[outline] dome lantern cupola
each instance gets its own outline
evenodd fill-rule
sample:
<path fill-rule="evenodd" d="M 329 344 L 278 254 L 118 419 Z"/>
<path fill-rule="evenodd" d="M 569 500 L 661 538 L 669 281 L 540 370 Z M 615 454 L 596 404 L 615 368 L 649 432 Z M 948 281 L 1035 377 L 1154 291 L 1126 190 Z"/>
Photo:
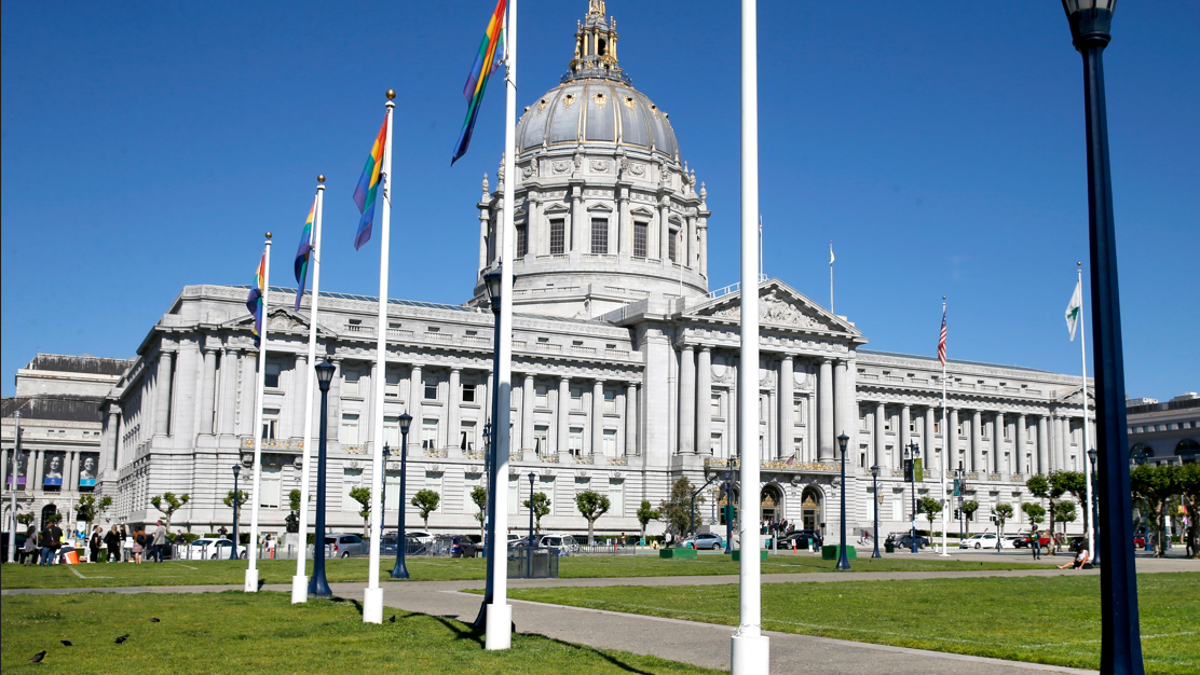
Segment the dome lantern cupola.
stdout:
<path fill-rule="evenodd" d="M 575 51 L 574 56 L 570 62 L 568 72 L 562 77 L 562 82 L 585 78 L 599 78 L 616 80 L 628 83 L 629 79 L 618 65 L 616 20 L 607 18 L 604 0 L 589 0 L 589 10 L 585 19 L 577 23 Z"/>

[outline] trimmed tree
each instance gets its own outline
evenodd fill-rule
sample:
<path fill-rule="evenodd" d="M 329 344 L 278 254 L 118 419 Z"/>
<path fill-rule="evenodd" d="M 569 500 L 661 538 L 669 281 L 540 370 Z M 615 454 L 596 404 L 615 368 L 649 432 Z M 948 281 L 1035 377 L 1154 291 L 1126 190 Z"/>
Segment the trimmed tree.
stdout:
<path fill-rule="evenodd" d="M 485 537 L 485 526 L 487 501 L 488 497 L 486 488 L 482 486 L 475 486 L 470 495 L 473 502 L 479 510 L 474 514 L 474 518 L 479 522 L 481 542 L 483 542 Z"/>
<path fill-rule="evenodd" d="M 222 501 L 226 506 L 234 509 L 238 518 L 240 518 L 240 512 L 241 508 L 249 499 L 249 495 L 243 490 L 237 490 L 236 503 L 234 491 L 230 490 Z"/>
<path fill-rule="evenodd" d="M 1011 504 L 1005 503 L 998 503 L 993 509 L 993 513 L 997 519 L 998 531 L 998 537 L 1002 535 L 1005 523 L 1013 517 L 1014 510 Z"/>
<path fill-rule="evenodd" d="M 1076 505 L 1073 501 L 1067 500 L 1056 503 L 1054 515 L 1055 521 L 1062 524 L 1063 534 L 1065 539 L 1066 524 L 1075 521 L 1077 517 L 1077 512 Z"/>
<path fill-rule="evenodd" d="M 1156 535 L 1155 557 L 1163 557 L 1165 553 L 1165 517 L 1169 500 L 1181 491 L 1176 479 L 1179 467 L 1172 465 L 1158 465 L 1140 464 L 1131 470 L 1131 484 L 1133 495 L 1146 501 L 1148 506 L 1147 520 Z"/>
<path fill-rule="evenodd" d="M 80 501 L 76 507 L 77 519 L 85 521 L 88 525 L 88 531 L 90 532 L 93 522 L 112 504 L 112 497 L 106 495 L 97 501 L 93 495 L 89 494 L 81 495 Z"/>
<path fill-rule="evenodd" d="M 641 537 L 644 541 L 646 534 L 646 527 L 650 521 L 659 519 L 661 515 L 657 509 L 653 509 L 649 500 L 642 500 L 636 515 L 641 527 Z"/>
<path fill-rule="evenodd" d="M 1022 503 L 1021 508 L 1033 525 L 1037 525 L 1043 522 L 1046 514 L 1045 508 L 1038 504 L 1032 502 Z"/>
<path fill-rule="evenodd" d="M 150 502 L 154 507 L 165 515 L 165 525 L 169 531 L 172 516 L 178 509 L 187 504 L 190 498 L 189 494 L 182 494 L 177 498 L 175 494 L 171 492 L 167 492 L 160 496 L 155 496 L 150 499 Z"/>
<path fill-rule="evenodd" d="M 1188 545 L 1192 558 L 1200 558 L 1200 518 L 1197 518 L 1196 509 L 1200 507 L 1200 463 L 1193 462 L 1176 467 L 1175 479 L 1180 495 L 1187 500 L 1187 504 L 1191 515 L 1190 522 L 1186 534 Z"/>
<path fill-rule="evenodd" d="M 27 526 L 33 523 L 35 518 L 33 513 L 28 512 L 24 513 L 17 514 L 17 522 Z"/>
<path fill-rule="evenodd" d="M 1038 473 L 1026 480 L 1026 486 L 1030 493 L 1039 498 L 1048 500 L 1049 530 L 1053 539 L 1057 515 L 1056 506 L 1058 501 L 1066 491 L 1069 481 L 1056 476 L 1064 472 L 1054 471 L 1047 476 Z M 1053 540 L 1048 549 L 1048 555 L 1055 555 L 1057 545 Z"/>
<path fill-rule="evenodd" d="M 608 497 L 589 489 L 576 494 L 575 500 L 578 510 L 588 523 L 588 539 L 589 545 L 594 545 L 594 522 L 609 510 L 611 505 Z"/>
<path fill-rule="evenodd" d="M 918 503 L 918 511 L 926 516 L 929 524 L 929 532 L 931 540 L 933 536 L 933 532 L 932 528 L 934 519 L 943 511 L 942 501 L 926 496 L 920 499 Z"/>
<path fill-rule="evenodd" d="M 693 487 L 687 477 L 680 477 L 673 485 L 669 499 L 660 503 L 659 508 L 660 518 L 666 522 L 669 528 L 680 534 L 687 530 L 691 517 Z M 702 494 L 696 497 L 696 507 L 701 506 L 705 500 Z"/>
<path fill-rule="evenodd" d="M 966 537 L 970 537 L 969 527 L 974 513 L 979 509 L 979 503 L 975 500 L 968 500 L 963 502 L 960 508 L 964 516 L 965 530 Z"/>
<path fill-rule="evenodd" d="M 364 537 L 369 537 L 369 519 L 371 504 L 371 492 L 370 488 L 360 486 L 352 488 L 349 493 L 350 497 L 360 504 L 359 516 L 363 518 L 363 527 Z"/>
<path fill-rule="evenodd" d="M 1074 471 L 1057 472 L 1060 483 L 1064 488 L 1066 493 L 1073 496 L 1078 506 L 1078 511 L 1082 513 L 1082 520 L 1085 533 L 1089 531 L 1090 521 L 1090 509 L 1085 507 L 1087 503 L 1087 473 Z"/>
<path fill-rule="evenodd" d="M 543 492 L 533 493 L 530 499 L 524 500 L 523 505 L 526 509 L 532 509 L 535 517 L 536 525 L 537 530 L 541 531 L 540 521 L 542 517 L 549 514 L 551 509 L 551 499 Z"/>
<path fill-rule="evenodd" d="M 436 510 L 440 502 L 440 496 L 436 491 L 430 490 L 421 490 L 411 499 L 411 504 L 417 508 L 427 530 L 428 528 L 428 520 L 429 514 Z"/>

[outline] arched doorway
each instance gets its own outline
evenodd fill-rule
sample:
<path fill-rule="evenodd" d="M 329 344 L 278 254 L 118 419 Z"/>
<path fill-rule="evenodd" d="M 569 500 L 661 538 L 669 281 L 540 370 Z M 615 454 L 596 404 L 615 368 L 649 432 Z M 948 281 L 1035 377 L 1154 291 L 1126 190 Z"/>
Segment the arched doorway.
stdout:
<path fill-rule="evenodd" d="M 766 522 L 781 520 L 784 512 L 783 507 L 783 496 L 782 491 L 778 485 L 772 483 L 764 486 L 761 492 L 761 518 Z"/>
<path fill-rule="evenodd" d="M 1144 443 L 1136 443 L 1130 450 L 1130 461 L 1136 463 L 1141 463 L 1154 456 L 1154 449 Z"/>
<path fill-rule="evenodd" d="M 1181 457 L 1181 461 L 1189 461 L 1196 460 L 1200 454 L 1200 442 L 1190 438 L 1187 438 L 1180 441 L 1176 446 L 1174 455 Z"/>
<path fill-rule="evenodd" d="M 727 493 L 723 483 L 716 498 L 716 502 L 718 509 L 718 515 L 717 522 L 721 525 L 725 525 L 728 520 L 737 521 L 740 505 L 738 488 L 734 485 Z"/>
<path fill-rule="evenodd" d="M 39 530 L 47 525 L 49 521 L 49 518 L 57 514 L 57 507 L 53 504 L 46 504 L 41 511 L 41 517 L 39 526 Z"/>
<path fill-rule="evenodd" d="M 823 496 L 819 488 L 812 486 L 805 488 L 802 494 L 802 515 L 803 529 L 810 530 L 816 530 L 824 520 L 823 513 Z"/>

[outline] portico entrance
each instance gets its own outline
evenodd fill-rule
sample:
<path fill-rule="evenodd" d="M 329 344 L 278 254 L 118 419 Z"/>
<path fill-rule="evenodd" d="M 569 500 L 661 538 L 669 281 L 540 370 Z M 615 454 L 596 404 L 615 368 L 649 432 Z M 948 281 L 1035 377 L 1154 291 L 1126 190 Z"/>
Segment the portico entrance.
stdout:
<path fill-rule="evenodd" d="M 822 511 L 823 501 L 821 491 L 814 487 L 807 487 L 802 494 L 802 516 L 803 528 L 807 530 L 816 530 L 824 520 Z"/>
<path fill-rule="evenodd" d="M 777 485 L 769 484 L 763 487 L 761 494 L 761 516 L 764 521 L 768 521 L 781 520 L 783 516 L 783 496 L 780 489 Z"/>

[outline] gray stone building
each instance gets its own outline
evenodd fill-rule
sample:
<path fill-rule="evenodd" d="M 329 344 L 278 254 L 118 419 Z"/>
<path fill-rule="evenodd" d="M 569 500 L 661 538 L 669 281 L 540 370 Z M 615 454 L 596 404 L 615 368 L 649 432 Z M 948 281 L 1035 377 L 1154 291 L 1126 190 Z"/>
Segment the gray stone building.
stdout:
<path fill-rule="evenodd" d="M 1134 399 L 1127 401 L 1127 419 L 1131 459 L 1139 461 L 1143 459 L 1153 462 L 1190 462 L 1200 460 L 1200 396 L 1192 391 L 1160 403 L 1157 399 Z"/>
<path fill-rule="evenodd" d="M 329 523 L 336 529 L 361 529 L 351 488 L 370 485 L 371 456 L 381 444 L 399 447 L 398 417 L 412 414 L 407 500 L 424 488 L 443 495 L 429 526 L 440 533 L 478 530 L 470 490 L 484 484 L 483 451 L 490 407 L 493 316 L 486 306 L 482 276 L 496 265 L 503 180 L 516 180 L 515 305 L 512 408 L 512 462 L 507 484 L 510 515 L 523 515 L 531 484 L 552 498 L 544 530 L 586 531 L 572 497 L 586 488 L 608 495 L 613 508 L 596 523 L 598 533 L 637 533 L 636 511 L 642 499 L 658 505 L 681 475 L 700 485 L 730 469 L 740 457 L 763 463 L 761 499 L 764 515 L 811 527 L 837 523 L 839 490 L 846 489 L 849 527 L 868 527 L 877 508 L 883 531 L 907 529 L 909 494 L 901 472 L 903 448 L 916 442 L 927 467 L 918 494 L 940 497 L 940 472 L 961 466 L 966 471 L 966 494 L 984 506 L 1012 502 L 1021 521 L 1027 474 L 1084 465 L 1080 377 L 983 363 L 949 361 L 947 429 L 941 423 L 942 377 L 938 359 L 866 350 L 867 339 L 846 316 L 836 316 L 780 279 L 763 279 L 755 289 L 709 288 L 706 187 L 686 165 L 667 114 L 636 88 L 618 64 L 616 26 L 598 3 L 577 28 L 574 55 L 561 82 L 526 108 L 519 124 L 515 177 L 500 176 L 493 191 L 485 175 L 479 208 L 478 275 L 463 306 L 389 299 L 387 325 L 377 325 L 378 298 L 322 292 L 318 351 L 338 367 L 330 395 Z M 194 532 L 210 532 L 232 520 L 222 500 L 233 488 L 233 464 L 251 465 L 254 433 L 264 435 L 261 517 L 265 532 L 283 532 L 290 490 L 298 488 L 304 409 L 309 297 L 293 312 L 294 289 L 273 288 L 268 357 L 259 365 L 245 307 L 246 287 L 186 286 L 137 348 L 137 357 L 103 401 L 100 491 L 114 496 L 113 519 L 146 523 L 158 517 L 148 499 L 167 490 L 192 496 L 172 523 Z M 740 293 L 760 294 L 760 363 L 738 362 Z M 738 387 L 755 387 L 760 401 L 757 448 L 736 448 Z M 397 522 L 399 461 L 386 461 L 386 524 Z M 385 391 L 384 439 L 370 438 L 372 390 Z M 254 430 L 254 379 L 260 365 L 267 370 L 263 426 Z M 839 483 L 835 437 L 849 434 L 846 486 Z M 386 331 L 388 350 L 384 373 L 374 368 L 377 331 Z M 707 522 L 717 515 L 711 494 L 699 513 Z M 883 467 L 878 494 L 872 493 L 871 465 Z M 408 526 L 421 525 L 409 508 Z"/>

